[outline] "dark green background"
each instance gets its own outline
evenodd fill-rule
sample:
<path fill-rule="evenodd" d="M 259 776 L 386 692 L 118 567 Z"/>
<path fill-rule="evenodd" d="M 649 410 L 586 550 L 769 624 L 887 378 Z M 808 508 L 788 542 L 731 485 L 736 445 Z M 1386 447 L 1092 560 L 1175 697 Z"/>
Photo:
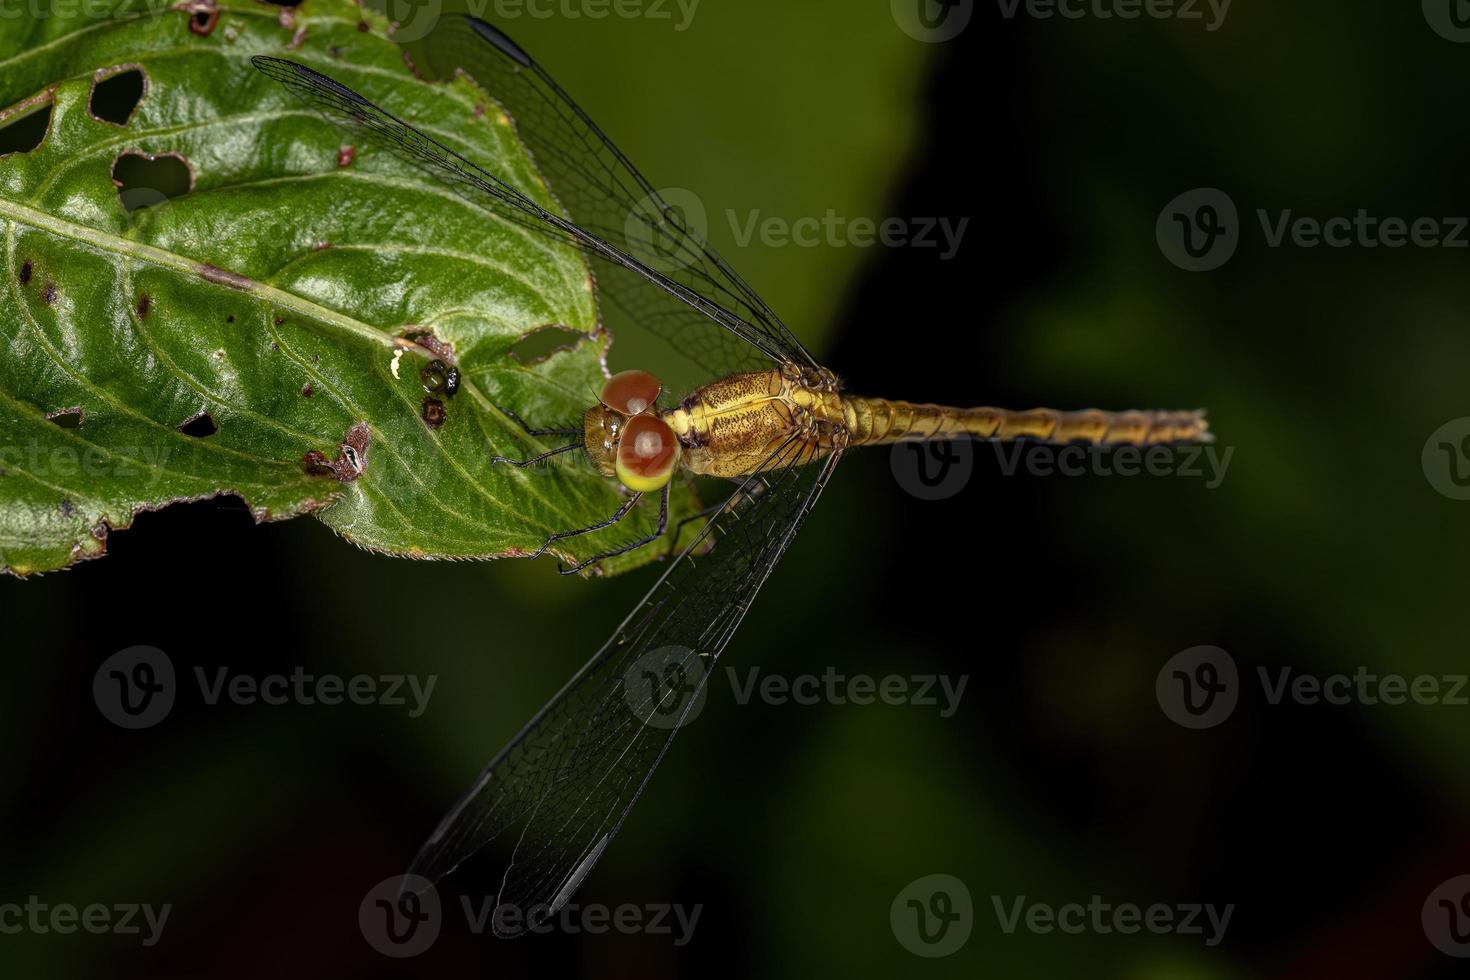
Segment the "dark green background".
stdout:
<path fill-rule="evenodd" d="M 609 583 L 561 580 L 548 563 L 416 564 L 360 554 L 310 519 L 255 529 L 238 503 L 198 505 L 140 518 L 101 561 L 29 582 L 0 581 L 9 669 L 1 703 L 0 898 L 174 903 L 162 944 L 147 951 L 120 937 L 0 936 L 7 975 L 881 976 L 1433 976 L 1455 966 L 1422 935 L 1419 907 L 1438 882 L 1470 870 L 1464 750 L 1470 707 L 1269 706 L 1255 669 L 1442 675 L 1466 671 L 1464 505 L 1436 493 L 1419 464 L 1425 439 L 1466 410 L 1470 252 L 1461 249 L 1268 248 L 1254 211 L 1440 218 L 1470 212 L 1470 132 L 1464 109 L 1470 50 L 1432 32 L 1417 4 L 1236 3 L 1218 32 L 1197 21 L 1004 18 L 987 2 L 956 41 L 922 45 L 898 29 L 885 0 L 703 1 L 685 33 L 665 21 L 514 19 L 503 26 L 553 70 L 657 184 L 697 190 L 724 253 L 855 390 L 915 399 L 1067 407 L 1206 407 L 1232 466 L 1218 490 L 1191 479 L 1006 477 L 985 450 L 964 493 L 930 504 L 903 493 L 882 450 L 849 459 L 729 648 L 726 664 L 777 673 L 969 674 L 965 701 L 952 719 L 916 706 L 736 706 L 725 683 L 675 745 L 580 901 L 704 904 L 692 944 L 677 950 L 660 935 L 557 936 L 502 943 L 450 924 L 432 952 L 403 966 L 370 951 L 355 924 L 362 893 L 403 864 L 478 768 L 601 642 L 650 582 L 647 572 Z M 413 721 L 397 708 L 215 707 L 187 698 L 159 728 L 121 733 L 97 714 L 90 680 L 104 658 L 133 643 L 162 647 L 179 668 L 438 675 L 430 711 Z M 990 898 L 1086 903 L 1096 893 L 1111 901 L 1236 903 L 1226 942 L 1211 950 L 1197 937 L 1004 934 Z M 774 216 L 970 217 L 960 256 L 942 263 L 933 249 L 735 247 L 724 209 Z M 1227 648 L 1251 682 L 1231 720 L 1204 733 L 1174 726 L 1154 701 L 1154 675 L 1175 652 L 1205 642 Z M 1242 245 L 1223 269 L 1190 275 L 1164 260 L 1153 227 L 1166 201 L 1195 186 L 1221 187 L 1241 209 Z M 933 962 L 910 955 L 889 930 L 889 903 L 913 878 L 956 874 L 975 897 L 975 931 L 960 953 Z M 491 872 L 447 881 L 446 900 L 494 888 Z"/>

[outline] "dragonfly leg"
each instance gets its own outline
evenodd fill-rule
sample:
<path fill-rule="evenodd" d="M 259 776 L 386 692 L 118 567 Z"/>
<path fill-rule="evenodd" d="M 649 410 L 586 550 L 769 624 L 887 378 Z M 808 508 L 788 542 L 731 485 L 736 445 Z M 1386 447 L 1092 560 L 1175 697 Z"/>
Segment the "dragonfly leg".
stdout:
<path fill-rule="evenodd" d="M 540 437 L 557 435 L 562 436 L 573 436 L 582 434 L 582 427 L 574 426 L 550 428 L 534 428 L 522 419 L 518 414 L 507 408 L 499 408 L 499 410 L 519 426 L 529 435 L 535 437 Z"/>
<path fill-rule="evenodd" d="M 674 556 L 685 525 L 694 521 L 711 518 L 728 504 L 732 510 L 758 498 L 763 494 L 765 487 L 764 482 L 757 482 L 743 490 L 737 490 L 732 500 L 715 503 L 681 520 L 676 524 L 668 551 L 663 556 L 664 560 Z"/>
<path fill-rule="evenodd" d="M 502 456 L 494 456 L 491 460 L 491 464 L 503 463 L 522 468 L 527 468 L 555 456 L 583 448 L 581 443 L 575 443 L 542 453 L 524 460 L 517 460 Z"/>
<path fill-rule="evenodd" d="M 610 526 L 622 520 L 631 510 L 642 497 L 642 493 L 633 493 L 612 516 L 600 522 L 575 530 L 556 532 L 549 536 L 541 547 L 525 557 L 535 559 L 546 553 L 556 541 L 593 532 Z"/>
<path fill-rule="evenodd" d="M 659 520 L 656 528 L 651 534 L 619 547 L 594 556 L 571 567 L 560 567 L 559 571 L 564 575 L 574 574 L 594 564 L 640 548 L 657 541 L 667 530 L 671 484 L 666 484 L 661 492 Z"/>

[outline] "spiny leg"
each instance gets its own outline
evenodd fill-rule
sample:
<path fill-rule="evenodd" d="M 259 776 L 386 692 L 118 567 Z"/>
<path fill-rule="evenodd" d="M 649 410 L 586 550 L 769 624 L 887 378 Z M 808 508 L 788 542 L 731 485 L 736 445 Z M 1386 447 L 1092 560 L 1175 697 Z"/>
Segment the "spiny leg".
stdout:
<path fill-rule="evenodd" d="M 645 546 L 659 539 L 667 531 L 670 494 L 672 484 L 665 484 L 661 492 L 659 517 L 656 530 L 647 536 L 587 559 L 569 568 L 560 566 L 559 571 L 564 575 L 574 574 L 592 565 L 610 558 L 618 556 Z M 639 494 L 630 503 L 635 501 Z"/>
<path fill-rule="evenodd" d="M 501 412 L 517 424 L 528 435 L 533 437 L 556 436 L 576 436 L 582 434 L 581 429 L 576 427 L 537 429 L 530 426 L 516 413 L 506 408 L 498 408 Z M 528 468 L 551 457 L 580 448 L 582 444 L 580 442 L 545 452 L 525 460 L 517 460 L 502 456 L 492 456 L 492 463 L 505 463 L 521 468 Z"/>
<path fill-rule="evenodd" d="M 712 517 L 728 504 L 733 511 L 749 501 L 759 498 L 763 493 L 767 485 L 762 481 L 757 481 L 743 490 L 736 490 L 733 495 L 736 499 L 718 502 L 682 519 L 676 524 L 669 548 L 662 558 L 672 558 L 677 551 L 684 526 L 691 522 Z"/>
<path fill-rule="evenodd" d="M 589 526 L 578 529 L 553 533 L 540 548 L 526 557 L 534 559 L 546 553 L 552 544 L 559 540 L 589 533 L 606 528 L 622 520 L 643 496 L 640 491 L 632 494 L 622 506 L 609 518 Z"/>
<path fill-rule="evenodd" d="M 520 468 L 528 468 L 551 457 L 583 448 L 582 443 L 575 443 L 545 452 L 524 460 L 517 460 L 497 455 L 491 458 L 491 463 L 505 463 Z"/>
<path fill-rule="evenodd" d="M 556 435 L 565 436 L 578 435 L 582 434 L 582 429 L 577 426 L 539 429 L 533 428 L 516 413 L 506 408 L 500 408 L 499 410 L 517 424 L 529 435 L 535 437 L 540 437 Z"/>

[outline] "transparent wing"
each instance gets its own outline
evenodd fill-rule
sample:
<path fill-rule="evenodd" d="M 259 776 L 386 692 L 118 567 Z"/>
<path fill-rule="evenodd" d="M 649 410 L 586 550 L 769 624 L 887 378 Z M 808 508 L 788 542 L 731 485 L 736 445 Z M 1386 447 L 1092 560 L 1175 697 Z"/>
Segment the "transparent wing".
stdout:
<path fill-rule="evenodd" d="M 409 872 L 435 882 L 489 841 L 520 827 L 511 864 L 504 877 L 497 905 L 518 909 L 520 921 L 533 925 L 553 915 L 579 885 L 621 825 L 685 717 L 703 694 L 703 685 L 721 651 L 819 495 L 841 454 L 802 466 L 803 447 L 794 440 L 773 454 L 768 471 L 745 480 L 602 648 L 556 696 L 494 758 L 420 851 Z M 707 534 L 717 537 L 711 552 L 694 555 Z"/>
<path fill-rule="evenodd" d="M 784 325 L 636 171 L 539 66 L 491 26 L 468 16 L 447 17 L 434 39 L 439 59 L 451 58 L 502 102 L 555 194 L 570 207 L 573 221 L 545 209 L 507 176 L 491 173 L 330 77 L 295 62 L 261 56 L 251 59 L 255 67 L 334 120 L 375 139 L 485 208 L 576 246 L 591 260 L 605 316 L 616 310 L 614 331 L 627 323 L 651 330 L 699 366 L 717 376 L 788 361 L 812 366 L 815 362 Z"/>
<path fill-rule="evenodd" d="M 478 81 L 505 109 L 558 199 L 567 207 L 578 226 L 652 268 L 740 320 L 750 331 L 761 334 L 783 360 L 816 367 L 811 357 L 763 300 L 662 196 L 538 62 L 496 27 L 470 15 L 448 16 L 425 42 L 424 53 L 430 67 L 443 76 L 457 67 Z M 689 342 L 690 312 L 664 303 L 655 308 L 656 297 L 626 271 L 610 270 L 600 277 L 601 294 L 628 317 L 681 347 Z M 709 368 L 730 374 L 727 350 Z"/>

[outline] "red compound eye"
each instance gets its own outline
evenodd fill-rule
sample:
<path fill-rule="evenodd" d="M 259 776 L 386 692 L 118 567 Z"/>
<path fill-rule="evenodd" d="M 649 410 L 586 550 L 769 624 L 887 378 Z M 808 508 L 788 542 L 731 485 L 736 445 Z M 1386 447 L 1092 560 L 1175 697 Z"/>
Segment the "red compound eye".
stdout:
<path fill-rule="evenodd" d="M 661 383 L 652 375 L 644 371 L 631 370 L 621 372 L 608 379 L 603 388 L 599 399 L 607 408 L 628 416 L 636 416 L 652 408 L 661 390 Z"/>
<path fill-rule="evenodd" d="M 615 467 L 618 478 L 630 491 L 647 492 L 662 489 L 670 480 L 678 462 L 678 442 L 670 426 L 655 415 L 644 414 L 631 417 L 623 428 L 618 444 Z"/>

